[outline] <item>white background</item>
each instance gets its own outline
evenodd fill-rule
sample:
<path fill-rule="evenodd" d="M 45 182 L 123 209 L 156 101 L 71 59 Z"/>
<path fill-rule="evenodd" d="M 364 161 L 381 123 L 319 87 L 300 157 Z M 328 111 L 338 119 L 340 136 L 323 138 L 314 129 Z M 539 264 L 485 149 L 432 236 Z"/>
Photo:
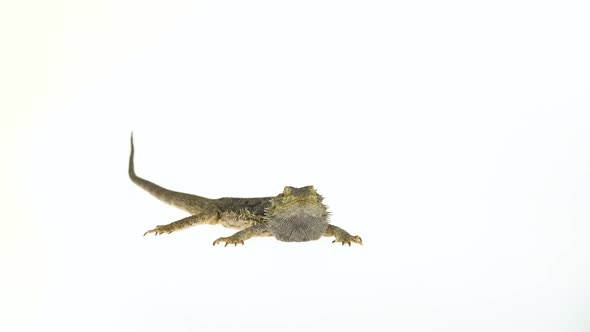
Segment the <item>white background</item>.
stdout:
<path fill-rule="evenodd" d="M 590 199 L 590 11 L 584 1 L 269 1 L 22 1 L 2 5 L 1 99 L 0 232 L 0 331 L 561 331 L 590 330 L 590 232 L 588 203 Z M 166 236 L 142 237 L 144 231 L 186 216 L 154 199 L 127 180 L 130 131 L 135 133 L 137 174 L 165 187 L 210 197 L 277 195 L 285 185 L 314 185 L 330 205 L 333 223 L 363 237 L 364 246 L 342 247 L 326 239 L 304 244 L 282 243 L 269 238 L 253 239 L 238 247 L 212 247 L 212 241 L 235 231 L 206 225 Z"/>

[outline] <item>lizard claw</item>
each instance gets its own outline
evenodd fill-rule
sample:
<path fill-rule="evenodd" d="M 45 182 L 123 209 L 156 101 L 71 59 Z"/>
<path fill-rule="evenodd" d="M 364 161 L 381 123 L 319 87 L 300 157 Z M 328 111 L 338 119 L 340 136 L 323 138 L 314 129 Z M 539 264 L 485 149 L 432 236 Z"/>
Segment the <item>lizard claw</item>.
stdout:
<path fill-rule="evenodd" d="M 143 236 L 148 235 L 146 234 L 154 233 L 156 237 L 157 235 L 166 233 L 168 234 L 172 232 L 173 231 L 168 229 L 167 230 L 166 225 L 157 225 L 156 228 L 146 231 Z"/>
<path fill-rule="evenodd" d="M 234 244 L 234 246 L 238 246 L 236 245 L 239 244 L 244 245 L 244 241 L 240 239 L 231 237 L 221 237 L 223 238 L 219 238 L 213 242 L 213 246 L 214 246 L 222 242 L 224 242 L 226 247 L 230 244 Z"/>
<path fill-rule="evenodd" d="M 334 241 L 333 239 L 332 243 L 340 242 L 342 245 L 343 247 L 346 243 L 347 244 L 351 247 L 351 243 L 356 243 L 362 245 L 362 240 L 360 236 L 352 236 L 348 234 L 346 235 L 338 236 Z"/>

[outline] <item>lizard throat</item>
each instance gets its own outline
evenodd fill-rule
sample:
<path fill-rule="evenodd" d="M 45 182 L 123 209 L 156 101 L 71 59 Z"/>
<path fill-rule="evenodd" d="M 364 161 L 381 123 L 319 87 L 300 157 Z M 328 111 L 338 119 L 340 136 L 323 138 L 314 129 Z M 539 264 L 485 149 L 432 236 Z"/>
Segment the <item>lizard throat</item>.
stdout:
<path fill-rule="evenodd" d="M 325 232 L 328 225 L 327 217 L 327 213 L 324 207 L 305 204 L 295 204 L 285 209 L 279 209 L 267 217 L 267 228 L 277 240 L 288 242 L 301 242 L 315 240 L 319 239 Z"/>

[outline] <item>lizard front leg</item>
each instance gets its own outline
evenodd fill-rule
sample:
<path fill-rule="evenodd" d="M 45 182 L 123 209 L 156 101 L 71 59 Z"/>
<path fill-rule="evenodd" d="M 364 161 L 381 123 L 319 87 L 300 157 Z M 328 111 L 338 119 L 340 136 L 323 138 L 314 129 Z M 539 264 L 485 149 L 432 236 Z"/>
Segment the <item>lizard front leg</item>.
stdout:
<path fill-rule="evenodd" d="M 224 242 L 226 247 L 229 244 L 234 244 L 236 247 L 238 243 L 244 245 L 244 241 L 254 237 L 270 236 L 271 234 L 266 228 L 266 223 L 261 223 L 256 225 L 249 227 L 236 233 L 229 237 L 225 237 L 219 238 L 213 242 L 214 246 L 220 243 Z"/>
<path fill-rule="evenodd" d="M 212 224 L 216 223 L 220 216 L 216 213 L 210 212 L 212 213 L 201 213 L 190 216 L 171 223 L 166 225 L 159 225 L 152 229 L 144 233 L 144 236 L 148 234 L 153 233 L 156 235 L 167 233 L 167 234 L 187 228 L 195 225 L 204 224 Z"/>
<path fill-rule="evenodd" d="M 357 236 L 353 236 L 344 230 L 336 226 L 332 225 L 328 225 L 328 226 L 323 236 L 330 237 L 335 237 L 333 243 L 338 242 L 342 243 L 342 245 L 347 244 L 350 246 L 352 242 L 362 245 L 362 241 L 361 237 Z"/>

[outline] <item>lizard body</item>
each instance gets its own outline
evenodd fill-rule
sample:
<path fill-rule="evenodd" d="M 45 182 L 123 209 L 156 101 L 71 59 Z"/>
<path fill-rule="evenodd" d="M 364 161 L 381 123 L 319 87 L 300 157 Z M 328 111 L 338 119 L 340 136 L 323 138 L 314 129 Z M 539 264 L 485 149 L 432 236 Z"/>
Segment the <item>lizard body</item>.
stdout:
<path fill-rule="evenodd" d="M 144 235 L 152 233 L 156 235 L 170 233 L 200 224 L 220 225 L 240 231 L 229 237 L 223 237 L 213 241 L 214 245 L 221 243 L 237 245 L 252 237 L 273 236 L 278 240 L 289 242 L 301 242 L 319 239 L 323 236 L 335 237 L 334 242 L 351 245 L 353 243 L 363 244 L 360 236 L 353 236 L 339 227 L 329 224 L 329 214 L 327 210 L 327 206 L 322 203 L 323 199 L 312 186 L 297 188 L 286 186 L 281 194 L 273 197 L 240 198 L 226 197 L 215 199 L 169 190 L 136 175 L 134 165 L 134 149 L 133 136 L 131 136 L 131 149 L 129 161 L 129 176 L 131 181 L 161 201 L 187 212 L 190 216 L 166 225 L 159 225 L 152 229 L 147 231 Z"/>

